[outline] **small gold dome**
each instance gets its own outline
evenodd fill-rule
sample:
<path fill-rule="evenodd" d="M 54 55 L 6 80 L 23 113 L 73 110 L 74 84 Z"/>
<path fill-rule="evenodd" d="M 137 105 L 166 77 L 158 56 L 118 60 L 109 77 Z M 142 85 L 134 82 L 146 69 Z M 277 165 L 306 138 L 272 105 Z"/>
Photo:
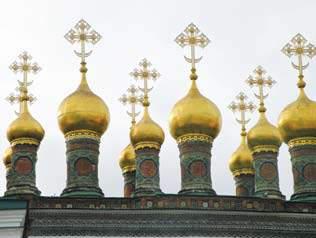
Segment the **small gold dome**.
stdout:
<path fill-rule="evenodd" d="M 21 112 L 16 120 L 13 121 L 10 125 L 7 131 L 7 137 L 10 142 L 20 138 L 29 138 L 37 140 L 39 143 L 43 138 L 45 133 L 44 130 L 39 122 L 33 118 L 31 114 L 29 113 L 27 109 L 26 110 Z"/>
<path fill-rule="evenodd" d="M 192 80 L 192 84 L 190 89 L 186 96 L 177 102 L 174 106 L 171 112 L 169 119 L 169 127 L 171 135 L 176 139 L 181 136 L 192 133 L 202 134 L 210 136 L 214 139 L 219 134 L 221 127 L 221 114 L 219 110 L 216 105 L 207 98 L 202 95 L 197 88 L 195 80 Z"/>
<path fill-rule="evenodd" d="M 106 130 L 108 126 L 110 120 L 110 116 L 108 108 L 104 101 L 98 96 L 93 93 L 90 89 L 87 83 L 86 78 L 84 73 L 83 73 L 81 82 L 77 90 L 64 99 L 62 103 L 60 104 L 58 112 L 58 121 L 61 131 L 65 134 L 72 131 L 81 130 L 88 130 L 93 131 L 97 133 L 101 136 Z"/>
<path fill-rule="evenodd" d="M 240 145 L 237 150 L 233 153 L 229 161 L 229 167 L 233 175 L 234 176 L 238 176 L 244 174 L 254 174 L 253 161 L 252 155 L 250 150 L 246 142 L 246 137 L 242 135 L 242 140 Z"/>
<path fill-rule="evenodd" d="M 155 143 L 160 146 L 164 141 L 164 133 L 162 129 L 157 123 L 152 120 L 148 112 L 148 108 L 146 106 L 144 109 L 144 114 L 142 119 L 131 129 L 130 136 L 131 141 L 134 146 L 135 146 L 140 143 Z"/>
<path fill-rule="evenodd" d="M 293 139 L 303 137 L 316 137 L 316 102 L 309 99 L 305 93 L 303 89 L 300 89 L 300 94 L 296 101 L 295 101 L 284 108 L 279 117 L 278 123 L 278 127 L 281 134 L 282 140 L 286 143 Z"/>
<path fill-rule="evenodd" d="M 3 159 L 4 164 L 6 168 L 10 168 L 11 167 L 12 157 L 13 152 L 11 147 L 9 147 L 5 150 L 4 154 Z"/>
<path fill-rule="evenodd" d="M 249 148 L 252 150 L 257 146 L 271 146 L 280 147 L 282 140 L 278 129 L 268 121 L 266 117 L 264 112 L 260 112 L 260 117 L 256 125 L 248 132 L 247 139 Z"/>
<path fill-rule="evenodd" d="M 131 172 L 136 170 L 136 155 L 133 147 L 130 143 L 121 153 L 119 159 L 119 164 L 121 168 L 123 173 L 127 172 Z"/>

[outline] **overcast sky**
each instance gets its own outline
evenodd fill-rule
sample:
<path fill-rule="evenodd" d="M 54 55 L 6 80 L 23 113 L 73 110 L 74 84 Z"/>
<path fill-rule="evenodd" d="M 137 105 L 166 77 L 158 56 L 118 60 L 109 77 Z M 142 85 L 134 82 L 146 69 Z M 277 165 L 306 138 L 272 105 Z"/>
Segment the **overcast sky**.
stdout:
<path fill-rule="evenodd" d="M 1 3 L 0 14 L 1 43 L 0 48 L 0 99 L 1 116 L 0 121 L 0 151 L 4 151 L 9 144 L 6 139 L 7 126 L 16 118 L 14 111 L 18 109 L 18 105 L 12 106 L 3 99 L 14 90 L 21 75 L 14 75 L 8 67 L 24 49 L 28 51 L 43 69 L 39 74 L 30 78 L 35 80 L 29 91 L 39 99 L 31 107 L 32 114 L 44 127 L 46 134 L 38 152 L 37 175 L 37 185 L 44 196 L 59 195 L 65 187 L 66 175 L 65 140 L 57 125 L 57 109 L 62 100 L 77 88 L 80 80 L 79 67 L 80 59 L 73 54 L 74 47 L 64 39 L 64 34 L 82 18 L 104 37 L 93 49 L 93 53 L 87 60 L 89 87 L 104 100 L 110 109 L 111 119 L 109 127 L 102 139 L 99 161 L 99 177 L 100 185 L 106 197 L 123 196 L 123 180 L 118 163 L 119 152 L 129 143 L 129 132 L 130 120 L 118 99 L 131 83 L 135 83 L 129 74 L 145 56 L 162 75 L 154 84 L 154 89 L 151 94 L 151 116 L 164 130 L 166 138 L 161 150 L 160 166 L 161 188 L 166 193 L 177 193 L 180 189 L 180 171 L 177 145 L 169 133 L 168 118 L 173 105 L 186 94 L 190 84 L 189 77 L 189 64 L 184 61 L 183 54 L 188 53 L 174 42 L 175 37 L 192 21 L 210 38 L 211 42 L 201 53 L 203 60 L 197 65 L 198 83 L 201 92 L 219 106 L 223 119 L 222 130 L 214 143 L 212 154 L 212 171 L 213 187 L 219 195 L 231 195 L 235 193 L 234 182 L 228 167 L 228 160 L 240 142 L 240 128 L 227 106 L 242 89 L 256 102 L 250 90 L 244 81 L 257 65 L 262 65 L 277 83 L 270 91 L 270 96 L 266 101 L 268 119 L 275 125 L 279 114 L 287 104 L 296 99 L 298 92 L 296 87 L 297 73 L 290 65 L 290 60 L 279 51 L 298 32 L 302 33 L 310 42 L 316 44 L 315 15 L 316 1 L 281 1 L 269 0 L 261 1 L 247 0 L 239 1 L 165 0 L 101 1 L 93 0 L 85 1 L 73 0 L 37 1 L 33 0 L 23 1 L 10 0 Z M 289 154 L 286 145 L 282 144 L 279 160 L 280 185 L 282 193 L 289 197 L 293 192 L 293 181 Z M 316 78 L 316 62 L 312 62 L 305 74 L 307 83 L 306 91 L 311 98 L 315 100 Z M 5 167 L 0 165 L 0 191 L 5 192 Z M 254 125 L 258 117 L 258 113 L 254 113 L 248 128 Z"/>

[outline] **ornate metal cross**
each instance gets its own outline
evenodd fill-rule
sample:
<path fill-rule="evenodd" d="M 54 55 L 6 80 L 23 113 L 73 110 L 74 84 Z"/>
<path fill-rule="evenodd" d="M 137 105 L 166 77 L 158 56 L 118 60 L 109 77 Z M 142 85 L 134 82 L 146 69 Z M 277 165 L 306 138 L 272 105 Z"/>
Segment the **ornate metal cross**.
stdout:
<path fill-rule="evenodd" d="M 303 75 L 303 70 L 307 68 L 309 64 L 310 63 L 303 64 L 303 56 L 308 56 L 306 57 L 313 58 L 316 54 L 316 49 L 314 45 L 310 43 L 307 44 L 307 40 L 300 34 L 299 33 L 291 39 L 290 43 L 288 43 L 283 47 L 282 51 L 285 55 L 289 57 L 289 58 L 293 56 L 293 55 L 298 57 L 298 64 L 294 64 L 292 61 L 292 66 L 299 71 L 299 76 L 302 77 Z"/>
<path fill-rule="evenodd" d="M 143 80 L 144 86 L 142 87 L 137 87 L 143 92 L 144 96 L 143 105 L 146 106 L 146 105 L 149 106 L 149 104 L 148 93 L 153 89 L 148 87 L 148 82 L 150 79 L 155 81 L 156 79 L 160 77 L 160 73 L 155 69 L 150 70 L 151 63 L 146 59 L 143 59 L 139 64 L 139 66 L 142 68 L 138 69 L 134 69 L 134 71 L 129 74 L 133 77 L 134 77 L 135 80 Z"/>
<path fill-rule="evenodd" d="M 134 85 L 131 85 L 127 90 L 128 94 L 123 94 L 119 99 L 120 103 L 121 101 L 123 105 L 129 104 L 131 107 L 131 111 L 127 111 L 127 114 L 131 117 L 132 121 L 131 122 L 133 126 L 136 122 L 136 118 L 139 114 L 139 112 L 136 112 L 136 105 L 143 102 L 143 97 L 138 95 L 137 96 L 138 90 Z"/>
<path fill-rule="evenodd" d="M 22 104 L 23 101 L 27 101 L 31 103 L 32 103 L 37 100 L 36 99 L 32 94 L 28 94 L 28 89 L 27 89 L 32 83 L 32 81 L 28 82 L 28 73 L 33 73 L 35 74 L 41 70 L 41 69 L 37 63 L 34 63 L 30 62 L 32 58 L 27 52 L 24 52 L 18 56 L 21 61 L 19 62 L 15 61 L 8 67 L 15 73 L 22 72 L 23 74 L 23 81 L 18 80 L 19 86 L 16 90 L 20 93 L 18 94 L 11 94 L 6 98 L 11 104 L 18 103 Z"/>
<path fill-rule="evenodd" d="M 236 120 L 242 127 L 242 133 L 245 133 L 246 131 L 246 125 L 250 120 L 251 119 L 246 119 L 246 112 L 253 112 L 256 108 L 256 106 L 251 102 L 247 102 L 248 97 L 242 92 L 241 92 L 236 96 L 237 102 L 233 101 L 228 107 L 234 113 L 240 112 L 240 118 L 237 118 L 236 116 Z"/>
<path fill-rule="evenodd" d="M 185 60 L 189 63 L 191 63 L 191 67 L 195 69 L 195 64 L 199 62 L 202 58 L 203 57 L 196 58 L 195 53 L 195 48 L 198 46 L 202 48 L 204 48 L 208 45 L 210 41 L 206 35 L 200 32 L 200 31 L 197 26 L 192 23 L 185 28 L 185 30 L 176 37 L 175 42 L 182 47 L 182 48 L 186 46 L 190 46 L 191 51 L 191 55 L 190 58 L 185 56 L 184 55 Z"/>
<path fill-rule="evenodd" d="M 89 43 L 96 44 L 102 37 L 99 33 L 92 29 L 91 27 L 85 20 L 81 19 L 72 29 L 68 31 L 68 32 L 65 36 L 66 40 L 67 40 L 72 44 L 79 42 L 81 46 L 81 52 L 76 52 L 78 51 L 74 50 L 75 54 L 80 57 L 82 62 L 85 62 L 85 58 L 91 55 L 92 51 L 86 52 L 86 43 Z"/>
<path fill-rule="evenodd" d="M 257 99 L 259 99 L 260 104 L 259 111 L 260 112 L 265 112 L 266 110 L 264 106 L 264 99 L 268 96 L 268 92 L 267 94 L 264 94 L 264 87 L 268 87 L 270 88 L 277 82 L 273 80 L 272 80 L 271 76 L 266 76 L 266 71 L 260 66 L 259 66 L 253 71 L 254 75 L 250 75 L 246 81 L 247 84 L 251 87 L 255 86 L 256 87 L 258 88 L 259 94 L 255 93 L 254 94 Z"/>

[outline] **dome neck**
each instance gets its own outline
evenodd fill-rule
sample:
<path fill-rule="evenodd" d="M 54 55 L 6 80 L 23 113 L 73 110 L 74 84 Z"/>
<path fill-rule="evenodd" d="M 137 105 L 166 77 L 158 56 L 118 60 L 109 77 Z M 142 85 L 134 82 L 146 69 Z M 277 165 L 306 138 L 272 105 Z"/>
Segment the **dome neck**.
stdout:
<path fill-rule="evenodd" d="M 151 120 L 151 118 L 149 113 L 148 106 L 144 106 L 143 120 Z"/>
<path fill-rule="evenodd" d="M 305 92 L 304 88 L 299 88 L 299 94 L 298 99 L 308 98 Z"/>
<path fill-rule="evenodd" d="M 90 89 L 87 81 L 86 74 L 88 70 L 86 66 L 86 62 L 81 62 L 80 73 L 81 71 L 81 80 L 80 84 L 78 88 L 78 90 L 87 91 L 91 91 L 91 89 Z"/>
<path fill-rule="evenodd" d="M 247 133 L 244 131 L 242 131 L 241 134 L 241 145 L 246 145 L 246 139 Z"/>
<path fill-rule="evenodd" d="M 136 121 L 134 120 L 131 122 L 130 131 L 135 127 L 136 123 Z"/>
<path fill-rule="evenodd" d="M 263 122 L 267 122 L 267 119 L 265 111 L 261 111 L 261 113 L 259 110 L 259 121 Z"/>
<path fill-rule="evenodd" d="M 188 95 L 192 95 L 192 96 L 196 95 L 200 95 L 200 92 L 197 86 L 196 80 L 192 80 L 191 82 L 191 86 L 189 91 L 188 94 Z"/>

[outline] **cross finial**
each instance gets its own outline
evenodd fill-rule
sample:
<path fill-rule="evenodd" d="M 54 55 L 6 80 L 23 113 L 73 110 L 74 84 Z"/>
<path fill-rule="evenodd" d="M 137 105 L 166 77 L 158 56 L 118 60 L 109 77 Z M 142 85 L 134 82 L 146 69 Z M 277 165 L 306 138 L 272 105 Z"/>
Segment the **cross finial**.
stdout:
<path fill-rule="evenodd" d="M 267 87 L 271 88 L 276 82 L 277 81 L 272 80 L 271 76 L 267 76 L 266 73 L 266 71 L 261 67 L 263 66 L 258 66 L 253 72 L 254 74 L 249 76 L 246 82 L 250 87 L 253 87 L 254 86 L 258 88 L 259 93 L 254 93 L 255 96 L 258 100 L 259 98 L 259 112 L 265 113 L 266 109 L 264 105 L 264 100 L 268 95 L 268 93 L 265 94 L 264 92 L 264 88 Z"/>
<path fill-rule="evenodd" d="M 290 58 L 290 57 L 295 56 L 297 56 L 298 60 L 298 64 L 296 64 L 292 62 L 292 66 L 299 71 L 299 78 L 298 87 L 300 88 L 304 88 L 306 83 L 304 82 L 303 78 L 304 78 L 303 74 L 303 70 L 307 68 L 309 64 L 310 63 L 303 64 L 303 56 L 308 56 L 311 60 L 316 54 L 316 48 L 313 44 L 309 43 L 307 43 L 307 40 L 299 33 L 293 37 L 290 42 L 285 45 L 282 50 L 283 53 Z"/>
<path fill-rule="evenodd" d="M 195 69 L 195 64 L 199 62 L 202 58 L 203 57 L 196 58 L 195 53 L 195 48 L 198 46 L 202 48 L 204 48 L 208 45 L 210 41 L 206 35 L 200 32 L 200 31 L 197 26 L 192 23 L 185 28 L 185 30 L 176 37 L 175 42 L 182 47 L 182 48 L 186 46 L 190 46 L 190 57 L 183 56 L 188 63 L 192 63 L 191 64 L 192 69 Z"/>
<path fill-rule="evenodd" d="M 246 112 L 253 112 L 256 108 L 256 106 L 251 102 L 247 102 L 248 97 L 242 92 L 240 92 L 236 97 L 237 101 L 238 102 L 234 101 L 227 107 L 234 113 L 240 113 L 240 118 L 238 117 L 236 117 L 236 121 L 242 126 L 242 130 L 241 135 L 244 136 L 246 135 L 246 125 L 250 120 L 251 119 L 246 119 Z"/>
<path fill-rule="evenodd" d="M 121 101 L 123 105 L 129 104 L 131 107 L 131 111 L 127 111 L 127 114 L 131 117 L 132 121 L 131 120 L 132 126 L 136 123 L 136 118 L 139 114 L 139 112 L 136 112 L 136 105 L 143 102 L 143 97 L 138 95 L 138 89 L 133 85 L 131 85 L 127 90 L 128 93 L 127 94 L 123 94 L 119 99 L 120 103 Z"/>
<path fill-rule="evenodd" d="M 151 104 L 149 102 L 148 93 L 153 89 L 148 87 L 148 81 L 151 80 L 155 81 L 156 79 L 160 77 L 160 73 L 155 69 L 150 69 L 151 65 L 151 64 L 147 59 L 143 59 L 139 64 L 139 66 L 142 68 L 137 69 L 133 69 L 135 70 L 129 74 L 133 77 L 134 77 L 135 80 L 143 80 L 143 87 L 138 87 L 140 91 L 142 91 L 144 95 L 143 106 L 147 107 Z"/>
<path fill-rule="evenodd" d="M 81 62 L 83 63 L 85 62 L 85 58 L 91 55 L 92 51 L 86 52 L 86 43 L 89 43 L 96 44 L 102 37 L 99 33 L 92 29 L 91 27 L 85 20 L 81 19 L 72 29 L 68 31 L 68 32 L 65 36 L 66 40 L 67 40 L 72 44 L 76 43 L 80 43 L 81 49 L 80 53 L 75 50 L 74 51 L 77 56 L 81 57 Z"/>
<path fill-rule="evenodd" d="M 20 113 L 23 112 L 27 111 L 27 102 L 32 103 L 37 100 L 36 99 L 32 94 L 28 94 L 28 88 L 32 83 L 32 81 L 28 81 L 28 73 L 33 73 L 35 74 L 41 70 L 41 69 L 37 63 L 32 63 L 31 61 L 32 57 L 26 52 L 24 52 L 18 56 L 21 61 L 19 62 L 15 61 L 8 67 L 15 73 L 22 72 L 23 74 L 23 81 L 18 80 L 18 82 L 19 86 L 15 89 L 18 91 L 18 94 L 11 94 L 6 98 L 11 104 L 16 103 L 20 103 Z"/>

